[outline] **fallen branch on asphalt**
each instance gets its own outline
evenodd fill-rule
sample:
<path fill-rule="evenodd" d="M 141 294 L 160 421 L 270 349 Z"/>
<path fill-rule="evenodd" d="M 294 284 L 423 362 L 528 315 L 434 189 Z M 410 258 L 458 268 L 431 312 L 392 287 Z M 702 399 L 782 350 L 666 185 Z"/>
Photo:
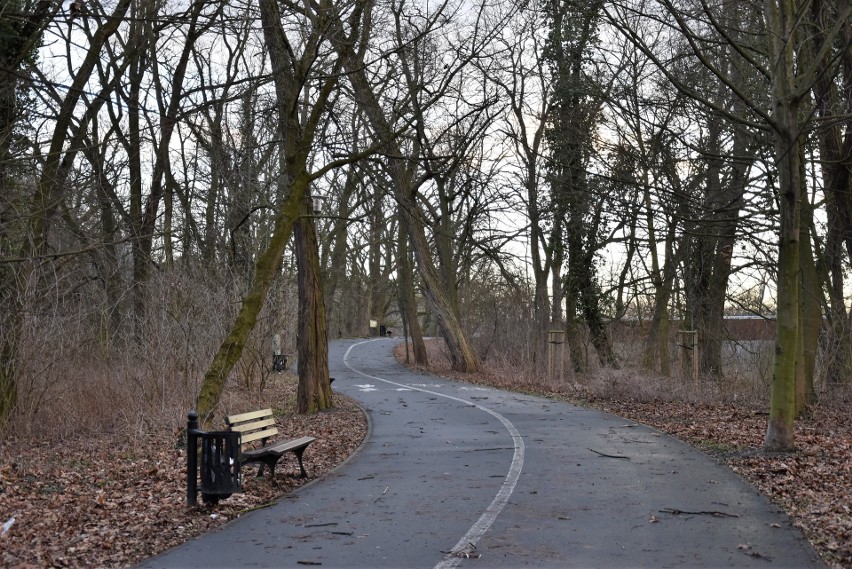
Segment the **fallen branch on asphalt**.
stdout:
<path fill-rule="evenodd" d="M 608 458 L 623 459 L 630 460 L 630 457 L 626 456 L 614 455 L 605 454 L 590 448 L 586 449 L 600 456 Z"/>
<path fill-rule="evenodd" d="M 687 511 L 671 508 L 665 508 L 667 509 L 658 510 L 662 513 L 667 513 L 673 515 L 709 515 L 715 517 L 724 517 L 739 518 L 741 515 L 717 511 Z"/>

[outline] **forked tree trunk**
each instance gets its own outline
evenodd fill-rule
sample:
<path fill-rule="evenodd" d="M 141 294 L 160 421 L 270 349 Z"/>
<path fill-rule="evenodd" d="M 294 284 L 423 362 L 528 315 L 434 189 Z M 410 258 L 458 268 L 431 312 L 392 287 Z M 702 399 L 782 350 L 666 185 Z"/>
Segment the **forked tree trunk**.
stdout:
<path fill-rule="evenodd" d="M 398 249 L 397 253 L 398 265 L 398 275 L 400 302 L 408 333 L 412 341 L 415 365 L 428 366 L 428 357 L 421 327 L 419 322 L 413 280 L 413 269 L 410 259 L 409 238 L 405 223 L 399 222 L 399 228 Z"/>
<path fill-rule="evenodd" d="M 248 293 L 244 298 L 237 318 L 229 334 L 220 347 L 205 375 L 197 401 L 198 416 L 208 426 L 219 402 L 228 376 L 240 357 L 266 298 L 271 283 L 281 263 L 286 245 L 300 216 L 304 211 L 311 177 L 307 169 L 308 158 L 324 109 L 337 81 L 337 73 L 332 74 L 319 84 L 307 120 L 303 123 L 299 123 L 300 84 L 294 80 L 294 73 L 307 73 L 314 61 L 315 52 L 307 50 L 298 61 L 291 59 L 293 53 L 288 50 L 277 0 L 260 0 L 259 5 L 265 40 L 272 66 L 276 95 L 278 134 L 281 140 L 280 161 L 279 194 L 288 196 L 275 216 L 272 234 L 268 246 L 257 258 L 252 282 Z M 324 29 L 328 22 L 315 20 L 314 24 Z M 332 10 L 327 10 L 323 14 L 333 18 Z"/>
<path fill-rule="evenodd" d="M 406 167 L 405 155 L 396 139 L 393 129 L 366 75 L 363 61 L 354 51 L 352 44 L 342 41 L 339 23 L 332 25 L 330 38 L 342 58 L 358 103 L 366 114 L 371 127 L 378 138 L 387 142 L 386 148 L 389 173 L 392 181 L 394 195 L 402 213 L 402 223 L 407 225 L 423 288 L 424 295 L 429 303 L 438 326 L 440 335 L 444 338 L 450 353 L 452 368 L 457 371 L 474 372 L 479 369 L 479 362 L 452 307 L 451 297 L 445 289 L 443 280 L 435 267 L 430 243 L 426 235 L 419 207 L 415 199 L 411 174 Z"/>

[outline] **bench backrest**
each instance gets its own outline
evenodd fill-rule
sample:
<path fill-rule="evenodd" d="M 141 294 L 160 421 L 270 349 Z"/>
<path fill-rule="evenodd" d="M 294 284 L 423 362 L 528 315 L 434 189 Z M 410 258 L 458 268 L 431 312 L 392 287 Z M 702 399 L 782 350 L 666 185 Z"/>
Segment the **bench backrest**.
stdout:
<path fill-rule="evenodd" d="M 272 408 L 257 411 L 227 416 L 225 422 L 228 426 L 230 430 L 235 431 L 240 433 L 240 440 L 241 444 L 246 444 L 255 441 L 269 438 L 279 433 L 275 425 Z"/>

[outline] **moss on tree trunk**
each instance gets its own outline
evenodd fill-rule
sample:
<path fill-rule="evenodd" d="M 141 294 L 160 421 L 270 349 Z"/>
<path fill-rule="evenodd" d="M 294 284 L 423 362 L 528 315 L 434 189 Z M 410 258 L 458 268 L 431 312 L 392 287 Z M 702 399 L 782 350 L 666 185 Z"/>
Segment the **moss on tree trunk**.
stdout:
<path fill-rule="evenodd" d="M 285 247 L 291 235 L 299 213 L 299 207 L 305 197 L 308 179 L 305 173 L 301 178 L 294 180 L 291 186 L 289 196 L 275 218 L 274 230 L 268 246 L 257 259 L 251 288 L 244 298 L 237 318 L 228 336 L 221 345 L 205 375 L 196 403 L 196 408 L 200 419 L 204 425 L 209 426 L 224 389 L 226 379 L 241 356 L 247 340 L 256 323 L 258 315 L 265 301 L 268 290 L 282 259 Z"/>
<path fill-rule="evenodd" d="M 773 86 L 773 127 L 775 138 L 775 157 L 779 183 L 779 214 L 780 220 L 779 241 L 776 346 L 771 395 L 770 415 L 764 445 L 767 450 L 774 451 L 788 450 L 794 448 L 794 421 L 796 414 L 796 389 L 797 361 L 802 351 L 800 322 L 801 304 L 800 242 L 801 204 L 803 191 L 802 164 L 802 135 L 799 122 L 799 98 L 797 94 L 794 62 L 795 30 L 798 9 L 795 0 L 766 0 L 765 20 L 772 39 L 774 66 L 772 70 Z"/>

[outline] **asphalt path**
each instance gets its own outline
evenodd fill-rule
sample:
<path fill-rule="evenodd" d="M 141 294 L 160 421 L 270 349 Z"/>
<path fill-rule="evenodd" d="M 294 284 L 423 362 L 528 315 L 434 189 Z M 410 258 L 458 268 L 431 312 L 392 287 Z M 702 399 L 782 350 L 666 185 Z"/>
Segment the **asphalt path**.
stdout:
<path fill-rule="evenodd" d="M 329 349 L 334 388 L 358 400 L 368 413 L 372 427 L 361 450 L 334 472 L 296 491 L 275 505 L 246 515 L 223 527 L 144 562 L 140 568 L 213 567 L 336 567 L 340 568 L 563 567 L 823 567 L 817 555 L 782 512 L 732 472 L 690 446 L 654 430 L 619 417 L 550 400 L 443 379 L 411 371 L 394 362 L 391 351 L 396 339 L 334 341 Z"/>

